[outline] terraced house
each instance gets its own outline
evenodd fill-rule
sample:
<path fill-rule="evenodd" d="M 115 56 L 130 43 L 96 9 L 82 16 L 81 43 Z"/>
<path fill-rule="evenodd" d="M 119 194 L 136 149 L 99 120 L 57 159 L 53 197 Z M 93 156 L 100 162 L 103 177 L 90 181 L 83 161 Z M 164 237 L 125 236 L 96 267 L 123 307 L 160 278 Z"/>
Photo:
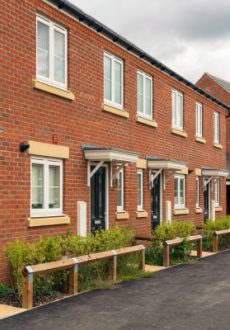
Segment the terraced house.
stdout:
<path fill-rule="evenodd" d="M 0 259 L 4 262 L 3 246 L 9 241 L 24 237 L 29 241 L 47 233 L 55 234 L 65 232 L 67 224 L 81 235 L 99 228 L 107 229 L 116 222 L 123 226 L 132 225 L 136 233 L 148 233 L 163 221 L 185 221 L 192 220 L 195 225 L 200 225 L 208 218 L 226 214 L 225 188 L 226 184 L 226 119 L 229 107 L 179 75 L 122 37 L 88 15 L 67 1 L 9 0 L 0 4 L 1 50 L 0 54 L 1 68 L 1 99 L 0 125 L 4 130 L 0 135 L 1 196 L 0 201 Z M 7 278 L 6 267 L 0 270 L 1 281 Z"/>

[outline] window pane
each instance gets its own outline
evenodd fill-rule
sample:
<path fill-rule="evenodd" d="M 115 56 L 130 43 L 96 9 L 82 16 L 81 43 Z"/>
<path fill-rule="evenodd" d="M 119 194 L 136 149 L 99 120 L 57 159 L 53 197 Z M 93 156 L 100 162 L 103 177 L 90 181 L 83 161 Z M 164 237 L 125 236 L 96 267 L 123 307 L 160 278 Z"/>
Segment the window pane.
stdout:
<path fill-rule="evenodd" d="M 54 80 L 56 81 L 64 84 L 65 82 L 65 35 L 55 30 L 54 31 Z"/>
<path fill-rule="evenodd" d="M 49 26 L 46 25 L 38 21 L 37 24 L 37 74 L 45 77 L 49 78 Z"/>
<path fill-rule="evenodd" d="M 119 104 L 123 103 L 122 102 L 122 95 L 121 97 L 122 92 L 121 87 L 122 89 L 121 83 L 122 85 L 121 78 L 121 69 L 122 67 L 120 63 L 115 62 L 115 102 Z"/>
<path fill-rule="evenodd" d="M 112 101 L 111 84 L 111 59 L 105 56 L 104 59 L 104 95 L 105 99 Z"/>
<path fill-rule="evenodd" d="M 147 115 L 151 115 L 151 80 L 147 78 L 145 80 L 145 101 L 146 113 Z"/>
<path fill-rule="evenodd" d="M 177 99 L 178 101 L 178 105 L 177 103 L 178 109 L 178 116 L 177 121 L 178 123 L 176 124 L 180 125 L 178 126 L 182 128 L 183 124 L 183 108 L 182 99 L 182 95 L 179 94 Z"/>
<path fill-rule="evenodd" d="M 138 206 L 141 206 L 142 202 L 141 194 L 142 186 L 141 188 L 142 183 L 141 180 L 142 182 L 141 178 L 141 174 L 138 174 Z"/>
<path fill-rule="evenodd" d="M 61 167 L 57 166 L 50 165 L 49 168 L 49 208 L 60 208 L 60 168 Z"/>
<path fill-rule="evenodd" d="M 117 187 L 117 206 L 118 206 L 122 207 L 122 171 L 121 173 L 120 171 L 119 176 Z"/>
<path fill-rule="evenodd" d="M 202 107 L 200 104 L 199 111 L 200 109 L 199 114 L 199 133 L 202 137 Z"/>
<path fill-rule="evenodd" d="M 176 95 L 174 91 L 172 93 L 172 104 L 173 118 L 173 125 L 176 125 Z"/>
<path fill-rule="evenodd" d="M 44 183 L 44 166 L 41 164 L 32 164 L 32 209 L 43 209 L 44 207 L 43 187 Z"/>
<path fill-rule="evenodd" d="M 199 205 L 199 180 L 196 179 L 196 204 Z"/>
<path fill-rule="evenodd" d="M 143 76 L 139 74 L 137 74 L 137 100 L 138 106 L 137 104 L 138 109 L 138 113 L 139 112 L 143 113 Z"/>
<path fill-rule="evenodd" d="M 178 202 L 178 179 L 179 178 L 175 177 L 174 182 L 174 204 L 176 204 L 177 206 Z"/>
<path fill-rule="evenodd" d="M 182 178 L 180 178 L 180 204 L 184 204 L 184 179 Z"/>

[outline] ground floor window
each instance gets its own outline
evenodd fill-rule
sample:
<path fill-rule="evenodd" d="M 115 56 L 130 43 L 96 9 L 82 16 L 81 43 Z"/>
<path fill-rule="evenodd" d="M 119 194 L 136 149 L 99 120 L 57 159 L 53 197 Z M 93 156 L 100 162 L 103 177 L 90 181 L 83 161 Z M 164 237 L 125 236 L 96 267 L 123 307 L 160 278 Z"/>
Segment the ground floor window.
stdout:
<path fill-rule="evenodd" d="M 186 207 L 185 206 L 185 176 L 183 175 L 175 175 L 174 180 L 174 207 L 178 209 Z"/>
<path fill-rule="evenodd" d="M 196 208 L 200 207 L 199 206 L 199 177 L 196 177 Z"/>
<path fill-rule="evenodd" d="M 54 216 L 62 214 L 62 191 L 63 171 L 62 173 L 63 165 L 62 160 L 43 158 L 38 157 L 38 158 L 33 157 L 31 160 L 31 216 L 37 217 L 44 216 Z"/>
<path fill-rule="evenodd" d="M 219 179 L 216 183 L 215 181 L 214 188 L 214 194 L 215 206 L 219 206 Z"/>
<path fill-rule="evenodd" d="M 138 180 L 138 211 L 142 211 L 143 209 L 143 172 L 142 170 L 138 170 L 137 174 Z"/>
<path fill-rule="evenodd" d="M 124 175 L 123 168 L 117 175 L 117 212 L 122 212 L 124 209 L 124 182 L 123 173 Z"/>

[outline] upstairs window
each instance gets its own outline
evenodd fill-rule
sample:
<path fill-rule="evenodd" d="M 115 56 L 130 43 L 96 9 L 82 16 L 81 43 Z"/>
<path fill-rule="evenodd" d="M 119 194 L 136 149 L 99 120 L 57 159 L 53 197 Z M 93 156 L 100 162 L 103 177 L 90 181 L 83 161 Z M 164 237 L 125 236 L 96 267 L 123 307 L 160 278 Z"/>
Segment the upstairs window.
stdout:
<path fill-rule="evenodd" d="M 197 102 L 196 103 L 196 136 L 198 137 L 202 137 L 202 104 Z"/>
<path fill-rule="evenodd" d="M 215 181 L 214 188 L 214 194 L 215 206 L 219 206 L 219 179 L 216 183 Z"/>
<path fill-rule="evenodd" d="M 123 108 L 123 62 L 119 59 L 112 55 L 105 53 L 104 56 L 104 101 L 105 103 L 119 108 Z"/>
<path fill-rule="evenodd" d="M 196 208 L 199 208 L 199 177 L 196 177 Z"/>
<path fill-rule="evenodd" d="M 142 211 L 143 209 L 143 172 L 142 170 L 138 170 L 137 174 L 138 180 L 138 211 Z"/>
<path fill-rule="evenodd" d="M 185 208 L 185 176 L 183 175 L 175 175 L 174 180 L 174 205 L 175 209 L 178 209 Z"/>
<path fill-rule="evenodd" d="M 180 129 L 178 130 L 183 130 L 183 97 L 182 93 L 178 91 L 173 89 L 172 92 L 172 113 L 173 117 L 172 120 L 173 128 Z"/>
<path fill-rule="evenodd" d="M 66 30 L 45 18 L 37 16 L 37 63 L 36 67 L 37 75 L 37 80 L 65 89 L 67 88 L 67 34 Z"/>
<path fill-rule="evenodd" d="M 142 72 L 138 71 L 137 76 L 137 109 L 138 115 L 152 119 L 152 78 L 146 74 Z"/>
<path fill-rule="evenodd" d="M 117 175 L 117 212 L 123 212 L 124 210 L 124 187 L 123 168 Z"/>
<path fill-rule="evenodd" d="M 62 167 L 62 160 L 58 160 L 45 158 L 35 157 L 31 159 L 31 216 L 36 217 L 40 217 L 62 215 L 62 182 L 63 178 Z"/>
<path fill-rule="evenodd" d="M 214 112 L 214 143 L 219 143 L 219 114 L 218 112 Z"/>

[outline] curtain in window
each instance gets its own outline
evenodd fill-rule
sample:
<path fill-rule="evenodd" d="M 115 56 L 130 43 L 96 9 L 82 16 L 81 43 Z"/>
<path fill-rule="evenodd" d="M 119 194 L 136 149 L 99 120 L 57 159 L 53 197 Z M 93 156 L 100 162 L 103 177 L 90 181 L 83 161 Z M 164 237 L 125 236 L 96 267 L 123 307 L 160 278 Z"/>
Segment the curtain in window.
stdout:
<path fill-rule="evenodd" d="M 196 179 L 196 205 L 199 205 L 199 181 L 200 180 Z"/>
<path fill-rule="evenodd" d="M 50 165 L 49 168 L 49 208 L 60 208 L 60 168 L 61 167 L 57 166 Z"/>
<path fill-rule="evenodd" d="M 138 112 L 144 113 L 143 112 L 143 76 L 139 74 L 137 74 L 137 94 Z"/>
<path fill-rule="evenodd" d="M 42 209 L 43 207 L 43 194 L 44 176 L 44 166 L 40 164 L 32 164 L 32 209 Z"/>
<path fill-rule="evenodd" d="M 112 88 L 111 83 L 112 83 L 111 65 L 112 63 L 111 59 L 105 56 L 104 59 L 104 95 L 105 99 L 112 101 Z"/>
<path fill-rule="evenodd" d="M 145 108 L 146 115 L 151 115 L 151 80 L 147 78 L 145 80 L 145 107 L 146 109 Z"/>
<path fill-rule="evenodd" d="M 38 74 L 47 78 L 49 78 L 49 26 L 46 25 L 38 21 L 37 24 L 37 74 Z"/>
<path fill-rule="evenodd" d="M 141 197 L 142 193 L 141 193 L 142 191 L 142 178 L 141 174 L 138 174 L 138 206 L 142 206 L 142 195 Z"/>
<path fill-rule="evenodd" d="M 54 80 L 61 83 L 65 84 L 65 35 L 56 30 L 54 30 Z"/>

